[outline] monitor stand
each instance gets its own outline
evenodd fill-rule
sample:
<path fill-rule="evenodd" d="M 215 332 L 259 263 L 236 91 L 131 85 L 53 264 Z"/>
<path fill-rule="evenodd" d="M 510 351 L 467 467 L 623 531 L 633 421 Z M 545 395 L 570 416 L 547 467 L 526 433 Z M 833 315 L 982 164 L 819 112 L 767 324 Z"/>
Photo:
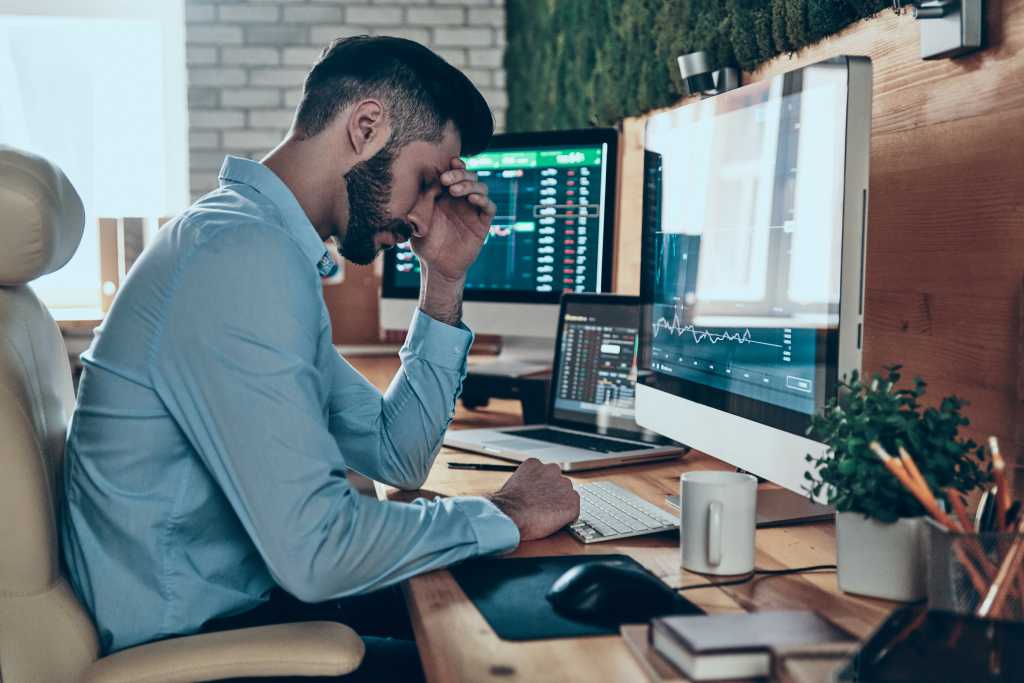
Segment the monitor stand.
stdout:
<path fill-rule="evenodd" d="M 758 489 L 757 496 L 756 521 L 757 528 L 763 528 L 792 525 L 824 521 L 831 521 L 834 517 L 835 510 L 830 506 L 819 504 L 806 497 L 783 488 L 775 489 Z M 671 495 L 666 497 L 668 504 L 679 509 L 679 495 Z"/>
<path fill-rule="evenodd" d="M 550 338 L 523 336 L 503 336 L 501 350 L 497 357 L 492 360 L 475 361 L 469 365 L 469 374 L 507 377 L 522 377 L 551 371 L 554 348 L 554 340 Z"/>
<path fill-rule="evenodd" d="M 808 497 L 780 487 L 776 489 L 759 489 L 757 496 L 757 527 L 759 528 L 824 521 L 834 519 L 835 508 L 815 502 Z M 759 484 L 770 482 L 741 468 L 736 468 L 737 472 L 750 474 L 756 477 Z"/>

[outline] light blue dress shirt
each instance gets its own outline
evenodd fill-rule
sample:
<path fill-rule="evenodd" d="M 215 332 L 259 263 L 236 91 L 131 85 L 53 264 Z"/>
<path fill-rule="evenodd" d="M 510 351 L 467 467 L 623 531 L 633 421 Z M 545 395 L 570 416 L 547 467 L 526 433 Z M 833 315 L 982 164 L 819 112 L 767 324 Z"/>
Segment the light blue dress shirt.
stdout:
<path fill-rule="evenodd" d="M 314 602 L 370 591 L 467 558 L 513 549 L 520 539 L 515 524 L 484 498 L 462 497 L 412 503 L 382 502 L 359 494 L 346 480 L 346 468 L 406 489 L 417 489 L 427 475 L 454 411 L 473 335 L 417 311 L 400 354 L 402 366 L 383 395 L 338 355 L 331 343 L 330 322 L 321 291 L 325 247 L 290 190 L 270 169 L 256 162 L 229 156 L 221 172 L 220 186 L 162 229 L 132 269 L 89 350 L 82 357 L 85 368 L 68 437 L 65 470 L 66 496 L 61 523 L 63 552 L 73 587 L 96 621 L 104 653 L 164 637 L 195 632 L 208 620 L 257 607 L 276 583 L 303 601 Z"/>

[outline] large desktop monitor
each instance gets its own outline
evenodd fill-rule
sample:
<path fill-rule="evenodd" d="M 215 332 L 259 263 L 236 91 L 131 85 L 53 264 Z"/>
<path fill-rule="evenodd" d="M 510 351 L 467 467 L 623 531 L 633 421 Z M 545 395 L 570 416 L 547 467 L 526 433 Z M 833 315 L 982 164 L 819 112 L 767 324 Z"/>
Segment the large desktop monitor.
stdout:
<path fill-rule="evenodd" d="M 498 210 L 480 255 L 467 274 L 463 318 L 475 332 L 504 335 L 519 342 L 519 357 L 550 366 L 561 292 L 608 292 L 611 288 L 614 213 L 617 160 L 617 132 L 613 129 L 591 129 L 587 130 L 495 135 L 486 151 L 465 159 L 467 166 L 486 184 Z M 408 243 L 386 252 L 382 285 L 381 324 L 386 329 L 404 329 L 408 325 L 419 294 L 420 266 Z M 515 348 L 515 343 L 507 343 L 503 350 Z"/>
<path fill-rule="evenodd" d="M 812 415 L 836 392 L 838 377 L 860 367 L 871 104 L 871 64 L 866 58 L 841 56 L 650 117 L 646 128 L 641 299 L 644 307 L 640 362 L 643 383 L 637 387 L 637 421 L 641 425 L 802 494 L 807 453 L 822 454 L 824 446 L 805 436 Z"/>

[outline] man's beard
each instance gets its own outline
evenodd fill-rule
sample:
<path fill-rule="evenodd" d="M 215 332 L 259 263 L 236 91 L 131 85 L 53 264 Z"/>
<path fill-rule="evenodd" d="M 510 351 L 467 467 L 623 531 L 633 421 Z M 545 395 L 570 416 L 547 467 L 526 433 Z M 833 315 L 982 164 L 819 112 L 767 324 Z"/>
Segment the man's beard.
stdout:
<path fill-rule="evenodd" d="M 413 226 L 406 221 L 389 216 L 386 207 L 390 199 L 393 184 L 392 165 L 394 153 L 389 144 L 370 159 L 358 163 L 344 176 L 347 186 L 349 213 L 347 230 L 339 248 L 340 254 L 351 262 L 361 265 L 368 265 L 374 260 L 378 252 L 374 239 L 378 234 L 390 232 L 398 236 L 400 242 L 407 241 L 413 235 Z"/>

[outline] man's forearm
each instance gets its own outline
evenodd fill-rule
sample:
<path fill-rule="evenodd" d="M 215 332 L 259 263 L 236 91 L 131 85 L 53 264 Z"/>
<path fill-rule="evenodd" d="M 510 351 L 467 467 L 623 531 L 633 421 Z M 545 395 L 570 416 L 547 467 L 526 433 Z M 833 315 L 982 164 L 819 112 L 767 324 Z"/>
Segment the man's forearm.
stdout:
<path fill-rule="evenodd" d="M 421 274 L 421 286 L 419 304 L 421 310 L 435 320 L 454 326 L 458 325 L 461 321 L 463 293 L 465 282 L 465 275 L 455 281 L 439 274 L 431 274 L 428 267 L 424 264 Z"/>

